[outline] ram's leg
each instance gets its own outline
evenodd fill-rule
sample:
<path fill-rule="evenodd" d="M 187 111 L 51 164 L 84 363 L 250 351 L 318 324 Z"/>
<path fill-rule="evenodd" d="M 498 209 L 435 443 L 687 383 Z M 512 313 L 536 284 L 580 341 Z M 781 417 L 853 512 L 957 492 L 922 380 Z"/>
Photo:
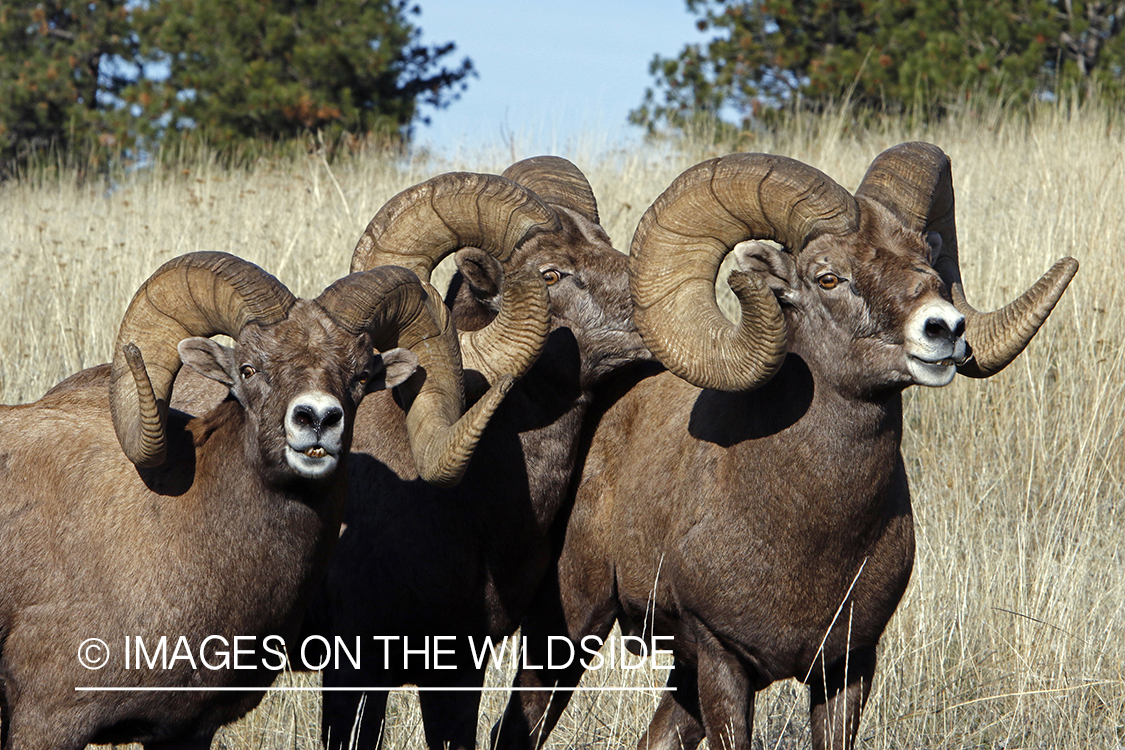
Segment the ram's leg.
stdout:
<path fill-rule="evenodd" d="M 556 724 L 572 695 L 571 689 L 577 685 L 585 671 L 580 660 L 594 658 L 582 650 L 582 638 L 594 635 L 598 640 L 587 642 L 595 651 L 594 643 L 602 644 L 614 624 L 616 610 L 612 597 L 612 584 L 606 580 L 600 588 L 606 593 L 596 603 L 585 598 L 581 606 L 564 606 L 558 580 L 549 575 L 523 621 L 521 632 L 527 653 L 521 662 L 530 668 L 519 668 L 514 683 L 514 689 L 502 718 L 494 726 L 491 733 L 493 749 L 524 750 L 541 747 Z M 560 669 L 547 669 L 549 640 L 551 635 L 569 637 L 575 656 Z M 567 611 L 575 612 L 576 616 L 568 623 Z M 569 592 L 568 599 L 573 605 L 576 592 Z M 542 690 L 542 688 L 560 688 L 564 690 Z"/>
<path fill-rule="evenodd" d="M 869 694 L 876 664 L 876 651 L 874 646 L 854 650 L 831 665 L 824 674 L 812 676 L 809 681 L 811 726 L 814 750 L 850 750 L 854 745 L 861 714 Z"/>
<path fill-rule="evenodd" d="M 638 750 L 694 750 L 705 736 L 700 709 L 696 671 L 677 659 L 667 681 L 667 687 L 673 689 L 664 694 L 645 734 L 638 744 Z"/>
<path fill-rule="evenodd" d="M 753 720 L 754 694 L 745 665 L 733 654 L 726 650 L 718 639 L 701 623 L 696 623 L 698 695 L 702 719 L 709 747 L 715 750 L 749 750 Z"/>
<path fill-rule="evenodd" d="M 481 694 L 478 690 L 452 692 L 420 691 L 419 698 L 427 746 L 433 750 L 471 750 L 476 747 L 476 732 Z M 480 688 L 485 680 L 483 672 L 463 670 L 464 677 L 448 680 L 450 686 Z"/>
<path fill-rule="evenodd" d="M 66 689 L 36 679 L 39 675 L 33 675 L 30 680 L 25 679 L 14 685 L 6 685 L 7 692 L 0 701 L 3 741 L 2 750 L 81 750 L 87 746 L 98 725 L 96 717 L 101 705 L 95 702 L 77 707 L 74 700 L 67 700 Z"/>
<path fill-rule="evenodd" d="M 17 706 L 10 713 L 10 726 L 5 722 L 6 735 L 4 750 L 82 750 L 88 743 L 89 735 L 86 727 L 79 728 L 73 724 L 62 724 L 53 717 L 44 717 L 42 722 L 22 714 Z"/>
<path fill-rule="evenodd" d="M 383 735 L 383 725 L 388 697 L 388 693 L 384 691 L 366 692 L 354 691 L 323 691 L 321 741 L 328 750 L 376 749 L 381 746 Z M 326 671 L 324 677 L 324 687 L 342 687 Z"/>

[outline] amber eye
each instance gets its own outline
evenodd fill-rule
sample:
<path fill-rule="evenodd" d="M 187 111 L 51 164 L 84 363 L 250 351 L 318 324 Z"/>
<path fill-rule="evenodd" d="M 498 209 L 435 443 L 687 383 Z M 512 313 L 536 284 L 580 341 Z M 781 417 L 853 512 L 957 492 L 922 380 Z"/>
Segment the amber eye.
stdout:
<path fill-rule="evenodd" d="M 243 379 L 248 379 L 253 376 L 257 372 L 255 368 L 249 364 L 245 364 L 240 367 L 240 374 Z"/>
<path fill-rule="evenodd" d="M 562 279 L 563 275 L 561 272 L 555 269 L 546 269 L 542 271 L 543 279 L 548 286 L 555 284 Z"/>
<path fill-rule="evenodd" d="M 823 289 L 830 290 L 838 286 L 840 280 L 838 276 L 830 273 L 827 273 L 817 278 L 818 283 Z"/>
<path fill-rule="evenodd" d="M 370 376 L 368 371 L 365 370 L 358 375 L 356 379 L 358 384 L 365 385 L 368 381 Z"/>

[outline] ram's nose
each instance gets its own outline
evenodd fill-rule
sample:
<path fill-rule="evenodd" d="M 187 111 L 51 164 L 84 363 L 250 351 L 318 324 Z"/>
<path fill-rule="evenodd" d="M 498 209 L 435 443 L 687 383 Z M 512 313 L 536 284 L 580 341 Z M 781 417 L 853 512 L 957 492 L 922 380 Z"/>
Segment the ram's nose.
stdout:
<path fill-rule="evenodd" d="M 318 477 L 330 473 L 335 467 L 342 448 L 345 423 L 343 407 L 335 397 L 320 391 L 301 393 L 288 404 L 285 422 L 287 445 L 286 456 L 291 467 L 303 476 Z"/>
<path fill-rule="evenodd" d="M 951 304 L 942 299 L 925 305 L 913 314 L 906 325 L 905 338 L 908 367 L 915 382 L 920 385 L 941 386 L 948 384 L 954 376 L 956 365 L 963 363 L 968 355 L 968 346 L 964 336 L 966 324 L 964 316 Z"/>
<path fill-rule="evenodd" d="M 929 315 L 925 318 L 922 328 L 923 337 L 939 345 L 947 345 L 951 347 L 956 347 L 958 340 L 962 338 L 965 332 L 965 317 L 954 308 L 946 306 L 938 310 L 931 310 Z"/>
<path fill-rule="evenodd" d="M 318 435 L 340 423 L 343 418 L 343 410 L 337 403 L 329 405 L 310 403 L 297 403 L 291 406 L 290 419 L 298 430 L 312 430 Z"/>

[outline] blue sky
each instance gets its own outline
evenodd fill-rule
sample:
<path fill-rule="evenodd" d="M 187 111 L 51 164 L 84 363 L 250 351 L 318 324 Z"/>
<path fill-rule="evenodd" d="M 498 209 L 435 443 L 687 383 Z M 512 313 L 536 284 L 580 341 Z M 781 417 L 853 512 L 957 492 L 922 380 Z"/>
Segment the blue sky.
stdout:
<path fill-rule="evenodd" d="M 417 126 L 416 141 L 440 152 L 495 146 L 514 136 L 522 145 L 558 153 L 577 138 L 595 135 L 611 145 L 639 139 L 642 130 L 627 123 L 627 113 L 641 103 L 645 89 L 654 82 L 647 69 L 654 55 L 675 56 L 686 43 L 706 38 L 695 29 L 696 17 L 688 12 L 684 0 L 569 0 L 550 2 L 535 0 L 418 0 L 423 14 L 413 17 L 428 45 L 452 40 L 457 44 L 456 59 L 471 58 L 478 73 L 460 99 L 441 111 L 427 108 L 433 124 Z"/>

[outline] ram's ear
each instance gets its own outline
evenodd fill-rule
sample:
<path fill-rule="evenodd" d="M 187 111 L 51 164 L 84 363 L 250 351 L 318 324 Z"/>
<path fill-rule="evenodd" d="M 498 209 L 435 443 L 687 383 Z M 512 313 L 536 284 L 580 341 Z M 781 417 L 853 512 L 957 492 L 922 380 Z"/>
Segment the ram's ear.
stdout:
<path fill-rule="evenodd" d="M 739 243 L 733 248 L 732 253 L 739 270 L 759 275 L 776 295 L 781 296 L 792 289 L 796 273 L 796 269 L 792 256 L 782 248 L 763 241 L 753 240 Z"/>
<path fill-rule="evenodd" d="M 927 260 L 932 267 L 940 256 L 943 243 L 941 235 L 937 232 L 930 232 L 926 234 L 925 239 L 928 249 Z"/>
<path fill-rule="evenodd" d="M 499 261 L 484 251 L 474 247 L 465 247 L 455 253 L 455 262 L 474 297 L 490 308 L 495 300 L 497 300 L 500 293 L 504 274 L 503 268 Z"/>
<path fill-rule="evenodd" d="M 237 379 L 236 367 L 233 356 L 233 350 L 205 337 L 192 337 L 181 340 L 176 346 L 182 363 L 200 375 L 223 384 L 229 388 L 233 386 Z"/>
<path fill-rule="evenodd" d="M 402 384 L 418 370 L 418 358 L 412 351 L 402 348 L 394 348 L 376 355 L 379 360 L 375 365 L 375 371 L 369 381 L 368 391 L 374 391 L 390 389 Z"/>

